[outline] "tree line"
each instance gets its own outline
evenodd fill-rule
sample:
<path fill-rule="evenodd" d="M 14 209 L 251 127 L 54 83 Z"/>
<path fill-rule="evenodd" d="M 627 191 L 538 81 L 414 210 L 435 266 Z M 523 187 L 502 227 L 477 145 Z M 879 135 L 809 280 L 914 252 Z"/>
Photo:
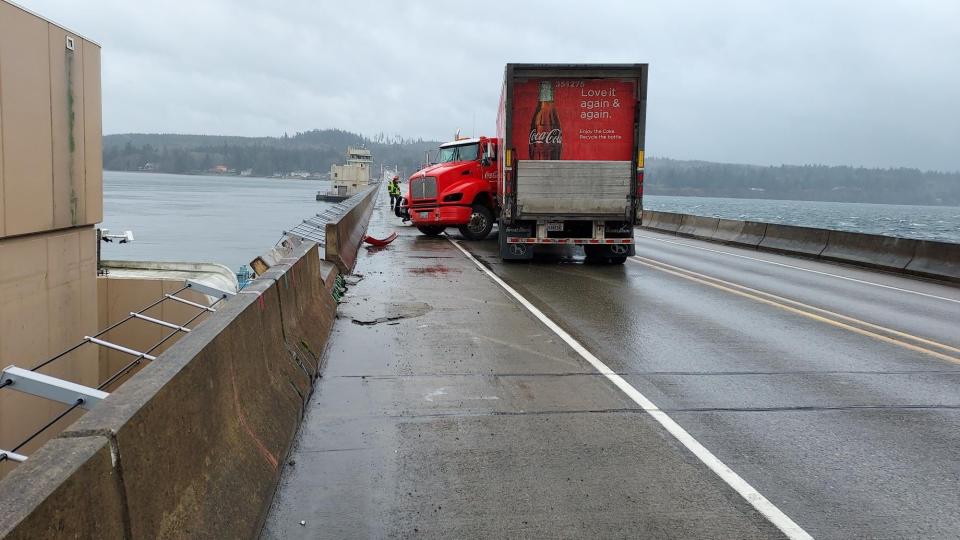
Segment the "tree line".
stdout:
<path fill-rule="evenodd" d="M 371 150 L 376 164 L 399 168 L 409 175 L 424 163 L 425 152 L 434 153 L 439 142 L 380 134 L 368 137 L 343 130 L 327 129 L 285 134 L 279 137 L 243 137 L 171 134 L 130 134 L 108 135 L 103 138 L 104 169 L 130 171 L 143 170 L 179 174 L 202 174 L 219 165 L 235 171 L 251 170 L 255 176 L 285 175 L 295 171 L 328 172 L 331 165 L 344 163 L 347 146 L 364 146 Z M 644 193 L 652 195 L 698 196 L 931 205 L 960 205 L 960 173 L 925 171 L 907 168 L 869 168 L 842 166 L 802 165 L 762 166 L 653 158 L 647 158 Z"/>
<path fill-rule="evenodd" d="M 870 168 L 843 166 L 803 165 L 758 166 L 656 158 L 648 160 L 645 192 L 652 195 L 697 196 L 897 204 L 934 205 L 960 205 L 960 173 L 925 171 L 909 168 Z"/>
<path fill-rule="evenodd" d="M 344 163 L 348 146 L 358 147 L 363 146 L 371 150 L 376 164 L 381 163 L 390 168 L 398 167 L 409 174 L 418 169 L 423 161 L 426 150 L 435 150 L 440 142 L 381 135 L 369 137 L 341 130 L 315 130 L 276 137 L 242 137 L 170 134 L 127 134 L 107 135 L 103 137 L 103 163 L 106 170 L 134 171 L 141 170 L 177 174 L 205 174 L 218 166 L 237 171 L 249 170 L 256 176 L 286 175 L 296 171 L 328 173 L 331 165 Z"/>

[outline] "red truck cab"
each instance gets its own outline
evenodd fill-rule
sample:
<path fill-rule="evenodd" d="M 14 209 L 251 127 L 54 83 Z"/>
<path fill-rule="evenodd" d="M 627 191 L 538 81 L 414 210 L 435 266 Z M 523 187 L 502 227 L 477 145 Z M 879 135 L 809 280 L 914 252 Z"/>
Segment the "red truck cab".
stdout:
<path fill-rule="evenodd" d="M 458 227 L 462 235 L 471 240 L 484 239 L 490 234 L 493 224 L 498 217 L 497 190 L 500 183 L 500 175 L 497 159 L 497 140 L 492 138 L 480 137 L 457 140 L 440 145 L 435 163 L 427 166 L 409 177 L 409 189 L 407 195 L 407 208 L 411 221 L 422 233 L 432 236 L 439 235 L 448 227 Z"/>

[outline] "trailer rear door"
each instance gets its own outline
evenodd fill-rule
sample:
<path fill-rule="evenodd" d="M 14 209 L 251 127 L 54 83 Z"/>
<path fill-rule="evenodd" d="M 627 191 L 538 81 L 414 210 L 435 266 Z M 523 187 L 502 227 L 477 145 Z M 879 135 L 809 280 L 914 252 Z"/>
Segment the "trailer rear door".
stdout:
<path fill-rule="evenodd" d="M 527 72 L 518 70 L 512 82 L 512 99 L 509 112 L 512 144 L 516 152 L 516 198 L 518 219 L 546 216 L 595 217 L 628 215 L 631 208 L 637 143 L 638 101 L 639 77 L 629 70 L 601 73 L 556 69 L 541 74 L 534 70 Z"/>

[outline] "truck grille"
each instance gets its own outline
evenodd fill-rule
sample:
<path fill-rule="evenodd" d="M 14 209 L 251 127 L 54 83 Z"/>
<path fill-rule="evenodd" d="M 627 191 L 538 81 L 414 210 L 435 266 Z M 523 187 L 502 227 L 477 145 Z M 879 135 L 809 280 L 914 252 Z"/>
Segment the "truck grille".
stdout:
<path fill-rule="evenodd" d="M 425 177 L 411 180 L 411 195 L 413 200 L 423 199 L 428 198 L 435 199 L 437 195 L 437 188 L 436 179 L 433 177 Z"/>

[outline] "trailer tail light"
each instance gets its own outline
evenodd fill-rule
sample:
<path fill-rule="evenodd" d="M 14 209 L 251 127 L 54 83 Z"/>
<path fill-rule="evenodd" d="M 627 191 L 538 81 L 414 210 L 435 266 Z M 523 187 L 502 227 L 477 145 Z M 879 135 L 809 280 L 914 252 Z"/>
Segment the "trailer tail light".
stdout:
<path fill-rule="evenodd" d="M 514 159 L 515 157 L 515 150 L 511 148 L 506 148 L 504 155 L 504 169 L 501 182 L 502 180 L 504 188 L 503 191 L 506 196 L 512 194 L 512 185 L 514 177 L 515 163 Z"/>
<path fill-rule="evenodd" d="M 645 155 L 643 149 L 639 149 L 637 153 L 637 197 L 642 199 L 643 193 L 643 187 L 645 162 Z"/>

